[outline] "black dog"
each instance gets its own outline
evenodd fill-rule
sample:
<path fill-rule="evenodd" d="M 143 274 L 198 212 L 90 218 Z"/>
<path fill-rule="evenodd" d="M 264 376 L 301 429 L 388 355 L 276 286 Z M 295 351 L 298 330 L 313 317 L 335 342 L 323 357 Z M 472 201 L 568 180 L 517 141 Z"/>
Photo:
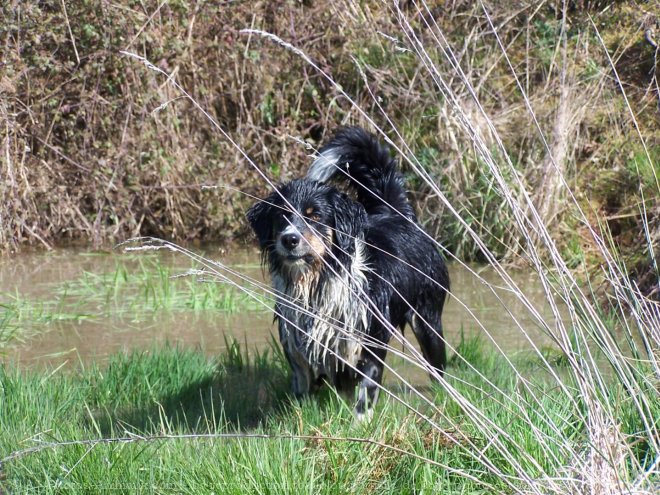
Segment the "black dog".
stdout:
<path fill-rule="evenodd" d="M 382 377 L 387 345 L 394 330 L 410 324 L 427 362 L 441 374 L 446 364 L 445 344 L 442 335 L 441 315 L 449 283 L 447 268 L 435 245 L 421 229 L 406 195 L 402 178 L 389 154 L 389 150 L 363 129 L 349 128 L 340 132 L 322 149 L 305 179 L 291 181 L 251 208 L 247 217 L 258 238 L 277 299 L 275 310 L 280 339 L 293 372 L 293 393 L 300 398 L 327 381 L 341 391 L 352 391 L 359 385 L 356 412 L 359 418 L 371 413 Z M 356 193 L 357 202 L 325 182 L 333 178 L 345 180 Z"/>

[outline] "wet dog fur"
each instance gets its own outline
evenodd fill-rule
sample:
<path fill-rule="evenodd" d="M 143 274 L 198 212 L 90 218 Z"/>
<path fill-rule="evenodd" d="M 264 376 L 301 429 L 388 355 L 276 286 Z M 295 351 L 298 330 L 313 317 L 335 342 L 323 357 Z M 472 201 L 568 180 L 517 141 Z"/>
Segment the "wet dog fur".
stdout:
<path fill-rule="evenodd" d="M 442 332 L 441 316 L 449 284 L 447 268 L 436 246 L 420 227 L 406 193 L 402 178 L 388 149 L 363 129 L 355 127 L 342 130 L 321 150 L 305 178 L 288 182 L 250 208 L 247 218 L 257 236 L 276 297 L 275 314 L 279 327 L 279 337 L 292 370 L 292 388 L 295 396 L 304 397 L 326 382 L 348 395 L 358 390 L 355 411 L 358 419 L 371 416 L 383 375 L 386 348 L 393 331 L 411 326 L 427 362 L 441 375 L 446 364 L 445 344 Z M 349 196 L 328 183 L 334 180 L 348 183 L 353 194 Z"/>

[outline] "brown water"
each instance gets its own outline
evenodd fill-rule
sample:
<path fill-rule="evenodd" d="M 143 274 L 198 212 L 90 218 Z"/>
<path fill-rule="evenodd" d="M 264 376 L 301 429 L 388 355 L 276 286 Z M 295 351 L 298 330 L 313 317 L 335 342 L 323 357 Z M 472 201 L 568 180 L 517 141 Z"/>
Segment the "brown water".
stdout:
<path fill-rule="evenodd" d="M 187 311 L 162 310 L 133 314 L 95 316 L 92 312 L 86 319 L 49 322 L 30 330 L 35 335 L 22 342 L 14 341 L 4 348 L 1 359 L 25 367 L 51 367 L 76 365 L 105 360 L 114 352 L 144 349 L 166 342 L 199 349 L 211 356 L 225 350 L 225 337 L 234 337 L 253 350 L 267 347 L 276 331 L 272 321 L 272 313 L 266 309 L 229 313 L 217 310 Z M 454 263 L 450 268 L 453 295 L 447 303 L 443 318 L 445 334 L 450 345 L 458 344 L 462 332 L 467 336 L 482 334 L 489 340 L 488 334 L 506 353 L 530 348 L 530 344 L 521 332 L 514 319 L 518 320 L 535 344 L 541 346 L 549 344 L 549 339 L 543 335 L 536 320 L 511 291 L 500 288 L 503 284 L 492 268 L 480 266 L 463 267 Z M 7 293 L 20 294 L 24 298 L 46 300 L 52 296 L 55 289 L 68 281 L 79 279 L 85 272 L 100 274 L 113 272 L 119 262 L 129 271 L 139 263 L 139 256 L 157 257 L 163 265 L 184 270 L 191 267 L 191 262 L 183 256 L 167 252 L 128 256 L 120 253 L 86 253 L 73 250 L 59 250 L 51 253 L 26 254 L 0 259 L 0 303 L 7 298 Z M 217 249 L 206 249 L 206 256 L 232 266 L 245 275 L 262 280 L 257 251 L 228 254 Z M 539 281 L 527 272 L 513 272 L 513 278 L 539 310 L 547 322 L 553 320 Z M 412 332 L 407 331 L 406 336 L 412 339 Z M 477 272 L 481 278 L 474 275 L 471 270 Z"/>

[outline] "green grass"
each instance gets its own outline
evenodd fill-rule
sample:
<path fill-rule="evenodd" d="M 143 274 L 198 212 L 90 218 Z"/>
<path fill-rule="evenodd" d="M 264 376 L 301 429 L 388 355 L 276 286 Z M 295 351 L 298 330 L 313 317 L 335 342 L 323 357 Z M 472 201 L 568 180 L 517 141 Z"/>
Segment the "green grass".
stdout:
<path fill-rule="evenodd" d="M 635 151 L 626 163 L 625 167 L 635 183 L 636 188 L 640 186 L 636 183 L 640 183 L 643 187 L 647 188 L 647 194 L 651 192 L 655 193 L 658 192 L 658 185 L 660 165 L 660 146 L 651 146 L 648 151 L 648 156 L 642 148 Z"/>
<path fill-rule="evenodd" d="M 140 257 L 125 262 L 117 262 L 113 270 L 100 273 L 86 272 L 74 279 L 55 283 L 48 290 L 49 298 L 37 298 L 28 293 L 0 293 L 0 348 L 16 339 L 26 338 L 35 333 L 43 331 L 49 324 L 66 321 L 75 322 L 108 318 L 130 318 L 134 320 L 142 320 L 160 311 L 182 312 L 199 311 L 218 311 L 228 313 L 263 310 L 265 300 L 258 295 L 254 298 L 239 289 L 217 281 L 204 281 L 192 276 L 177 277 L 183 270 L 173 268 L 158 258 Z"/>
<path fill-rule="evenodd" d="M 277 348 L 250 357 L 236 342 L 228 342 L 227 352 L 213 360 L 197 352 L 169 347 L 114 357 L 104 368 L 94 366 L 69 373 L 20 371 L 7 364 L 0 368 L 0 458 L 8 458 L 12 452 L 53 442 L 123 437 L 134 441 L 53 446 L 2 462 L 0 469 L 0 489 L 10 493 L 94 493 L 112 488 L 121 493 L 485 493 L 511 493 L 518 484 L 512 462 L 518 462 L 531 478 L 561 475 L 560 469 L 570 463 L 570 453 L 587 442 L 580 400 L 562 395 L 543 372 L 537 358 L 520 357 L 515 360 L 518 370 L 536 377 L 530 392 L 524 390 L 503 358 L 473 340 L 460 344 L 467 361 L 492 381 L 489 385 L 467 364 L 455 359 L 448 369 L 448 383 L 457 389 L 497 427 L 507 431 L 501 438 L 509 454 L 497 450 L 491 436 L 439 386 L 430 389 L 433 407 L 408 394 L 398 396 L 430 417 L 438 427 L 433 427 L 393 399 L 382 396 L 373 422 L 356 424 L 349 407 L 328 390 L 301 404 L 288 399 L 288 367 Z M 642 427 L 624 391 L 613 385 L 610 399 L 642 465 L 649 465 L 656 454 L 634 436 Z M 475 459 L 482 452 L 501 474 L 497 475 Z M 264 434 L 270 438 L 222 438 L 220 434 Z M 199 435 L 198 437 L 143 440 L 140 436 Z M 660 418 L 660 398 L 651 404 Z M 368 441 L 339 440 L 335 438 L 360 438 Z"/>

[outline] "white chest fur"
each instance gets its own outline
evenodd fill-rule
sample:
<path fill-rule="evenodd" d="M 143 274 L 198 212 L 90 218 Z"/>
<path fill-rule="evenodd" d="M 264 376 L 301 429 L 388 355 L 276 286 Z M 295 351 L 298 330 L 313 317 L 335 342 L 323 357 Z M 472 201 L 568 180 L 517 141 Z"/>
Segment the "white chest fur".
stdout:
<path fill-rule="evenodd" d="M 279 273 L 272 273 L 273 288 L 278 296 L 278 316 L 284 324 L 284 330 L 280 335 L 283 344 L 296 359 L 307 363 L 314 378 L 322 375 L 331 376 L 347 364 L 351 367 L 355 367 L 359 359 L 368 323 L 368 307 L 366 302 L 367 284 L 363 241 L 356 240 L 355 253 L 350 266 L 332 272 L 329 266 L 323 268 L 329 272 L 321 278 L 310 272 L 301 276 L 294 282 L 284 278 Z"/>

